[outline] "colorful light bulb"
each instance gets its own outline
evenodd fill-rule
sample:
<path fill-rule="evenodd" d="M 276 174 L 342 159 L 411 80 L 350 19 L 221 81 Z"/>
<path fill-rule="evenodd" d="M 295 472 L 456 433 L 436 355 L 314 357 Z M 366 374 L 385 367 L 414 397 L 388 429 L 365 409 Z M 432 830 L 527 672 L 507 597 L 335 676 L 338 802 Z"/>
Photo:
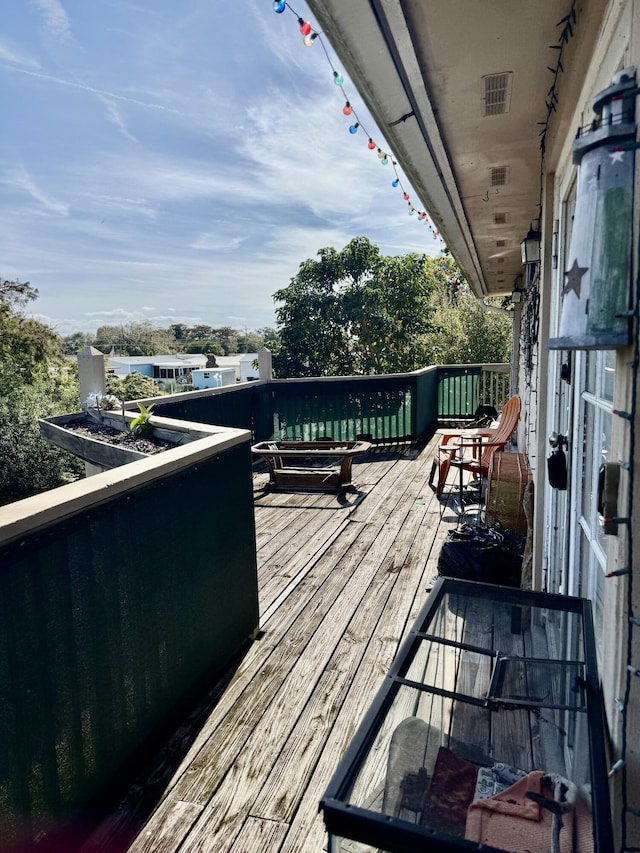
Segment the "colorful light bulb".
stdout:
<path fill-rule="evenodd" d="M 372 138 L 369 138 L 368 144 L 368 148 L 373 151 L 376 147 L 376 145 Z"/>
<path fill-rule="evenodd" d="M 409 201 L 410 195 L 405 192 L 403 197 L 405 201 Z"/>
<path fill-rule="evenodd" d="M 343 112 L 346 116 L 350 115 L 353 111 L 349 101 L 348 100 L 343 108 Z"/>
<path fill-rule="evenodd" d="M 312 28 L 310 22 L 305 22 L 303 18 L 298 18 L 298 22 L 300 33 L 304 36 L 310 35 Z"/>
<path fill-rule="evenodd" d="M 315 32 L 311 32 L 310 34 L 304 36 L 303 40 L 303 44 L 307 47 L 311 47 L 314 43 L 314 42 L 318 35 L 319 34 Z"/>
<path fill-rule="evenodd" d="M 360 124 L 356 123 L 349 127 L 349 130 L 350 134 L 356 134 L 358 130 Z"/>
<path fill-rule="evenodd" d="M 381 160 L 381 164 L 384 166 L 388 165 L 389 161 L 387 157 L 385 155 Z"/>
<path fill-rule="evenodd" d="M 397 188 L 399 184 L 399 180 L 398 179 L 394 179 L 392 182 L 392 187 Z"/>
<path fill-rule="evenodd" d="M 335 71 L 333 72 L 334 80 L 334 84 L 338 86 L 342 86 L 344 83 L 344 78 L 339 72 Z"/>
<path fill-rule="evenodd" d="M 384 152 L 379 148 L 378 147 L 377 155 L 380 160 L 384 159 L 386 156 L 385 152 Z"/>
<path fill-rule="evenodd" d="M 273 8 L 276 13 L 280 13 L 284 12 L 286 8 L 286 4 L 285 0 L 274 0 L 273 4 Z"/>

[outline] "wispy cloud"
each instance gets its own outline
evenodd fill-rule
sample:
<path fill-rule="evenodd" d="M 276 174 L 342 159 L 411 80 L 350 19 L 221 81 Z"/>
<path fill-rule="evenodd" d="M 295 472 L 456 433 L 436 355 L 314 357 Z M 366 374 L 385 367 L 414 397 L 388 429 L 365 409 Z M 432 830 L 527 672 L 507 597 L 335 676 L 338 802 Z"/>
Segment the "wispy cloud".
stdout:
<path fill-rule="evenodd" d="M 138 141 L 128 130 L 121 112 L 114 100 L 109 96 L 98 95 L 99 99 L 104 105 L 106 109 L 106 117 L 118 130 L 123 136 L 133 142 Z"/>
<path fill-rule="evenodd" d="M 41 12 L 47 29 L 55 36 L 61 39 L 65 39 L 71 37 L 71 21 L 60 0 L 31 0 L 32 4 Z"/>
<path fill-rule="evenodd" d="M 47 212 L 56 214 L 65 217 L 69 215 L 69 205 L 57 199 L 42 189 L 23 167 L 7 174 L 3 180 L 4 183 L 26 193 L 37 202 Z"/>
<path fill-rule="evenodd" d="M 206 251 L 236 251 L 245 241 L 246 237 L 235 237 L 229 238 L 217 233 L 206 232 L 199 235 L 193 242 L 189 244 L 190 248 Z"/>
<path fill-rule="evenodd" d="M 32 57 L 26 53 L 20 48 L 12 44 L 4 38 L 0 37 L 0 62 L 15 65 L 34 70 L 40 68 L 40 64 Z"/>
<path fill-rule="evenodd" d="M 83 91 L 100 97 L 132 104 L 154 110 L 159 110 L 186 118 L 190 117 L 181 111 L 156 102 L 152 102 L 97 88 L 92 86 L 56 76 L 13 66 L 5 63 L 0 63 L 0 67 L 59 85 Z"/>

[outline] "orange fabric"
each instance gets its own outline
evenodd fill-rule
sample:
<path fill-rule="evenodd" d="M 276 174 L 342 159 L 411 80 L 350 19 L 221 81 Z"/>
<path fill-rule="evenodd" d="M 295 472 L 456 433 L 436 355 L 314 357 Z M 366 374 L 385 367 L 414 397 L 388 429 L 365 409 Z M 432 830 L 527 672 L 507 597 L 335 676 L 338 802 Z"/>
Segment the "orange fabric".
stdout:
<path fill-rule="evenodd" d="M 511 853 L 548 853 L 551 849 L 553 826 L 553 813 L 527 797 L 529 791 L 553 800 L 553 791 L 541 782 L 546 773 L 535 770 L 498 795 L 472 803 L 467 814 L 465 838 L 476 843 L 489 845 Z M 588 853 L 594 849 L 591 814 L 585 802 L 579 796 L 573 809 L 562 815 L 562 827 L 560 831 L 560 853 Z"/>

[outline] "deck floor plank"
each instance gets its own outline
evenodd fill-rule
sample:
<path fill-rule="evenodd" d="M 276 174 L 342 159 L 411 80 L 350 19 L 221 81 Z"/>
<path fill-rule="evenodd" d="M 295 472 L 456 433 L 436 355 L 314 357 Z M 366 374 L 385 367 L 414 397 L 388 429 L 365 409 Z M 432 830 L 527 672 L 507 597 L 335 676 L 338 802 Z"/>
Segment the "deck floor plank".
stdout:
<path fill-rule="evenodd" d="M 427 484 L 437 437 L 422 448 L 406 445 L 377 449 L 353 464 L 355 492 L 344 495 L 269 491 L 265 473 L 254 474 L 255 519 L 262 633 L 238 662 L 236 670 L 178 759 L 137 836 L 124 847 L 134 853 L 204 851 L 321 853 L 327 843 L 318 803 L 338 762 L 375 695 L 431 587 L 442 542 L 458 518 L 450 505 L 441 516 L 441 505 Z M 86 853 L 113 853 L 113 835 L 97 832 L 86 846 Z M 437 668 L 442 684 L 451 687 L 456 671 L 455 656 L 447 652 L 453 663 L 430 660 L 428 666 Z M 438 729 L 450 703 L 433 696 L 432 718 Z M 475 671 L 472 666 L 460 674 L 460 686 L 471 686 Z M 384 768 L 386 756 L 378 756 L 378 767 Z"/>

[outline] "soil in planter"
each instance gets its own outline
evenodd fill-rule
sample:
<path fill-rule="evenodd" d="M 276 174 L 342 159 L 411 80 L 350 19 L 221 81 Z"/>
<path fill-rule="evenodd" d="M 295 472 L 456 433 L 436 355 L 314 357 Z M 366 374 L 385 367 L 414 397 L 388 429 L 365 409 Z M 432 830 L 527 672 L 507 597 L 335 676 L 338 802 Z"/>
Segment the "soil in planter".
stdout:
<path fill-rule="evenodd" d="M 132 432 L 119 431 L 110 427 L 94 423 L 81 424 L 65 424 L 65 429 L 87 437 L 147 454 L 154 454 L 176 446 L 172 443 L 152 436 L 143 438 L 137 437 Z"/>

